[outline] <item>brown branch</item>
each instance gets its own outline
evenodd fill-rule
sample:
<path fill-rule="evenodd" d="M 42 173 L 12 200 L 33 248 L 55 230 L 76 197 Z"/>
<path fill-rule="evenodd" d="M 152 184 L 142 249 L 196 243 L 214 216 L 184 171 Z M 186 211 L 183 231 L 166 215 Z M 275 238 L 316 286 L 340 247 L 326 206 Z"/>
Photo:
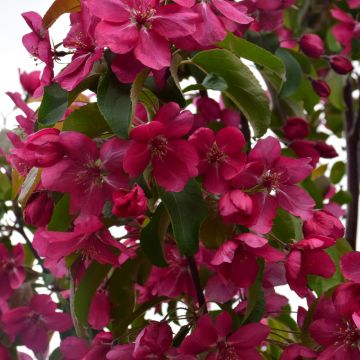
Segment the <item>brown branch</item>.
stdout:
<path fill-rule="evenodd" d="M 202 287 L 200 281 L 200 279 L 196 263 L 194 256 L 187 256 L 188 263 L 190 270 L 197 297 L 199 308 L 203 310 L 204 313 L 207 313 L 207 310 L 206 303 Z"/>
<path fill-rule="evenodd" d="M 360 123 L 360 109 L 355 119 L 353 100 L 351 79 L 348 77 L 344 91 L 344 100 L 347 107 L 345 114 L 345 134 L 347 157 L 347 190 L 352 196 L 352 201 L 348 204 L 346 226 L 346 237 L 351 246 L 356 249 L 357 222 L 358 218 L 359 194 L 359 185 L 358 156 L 358 150 Z"/>

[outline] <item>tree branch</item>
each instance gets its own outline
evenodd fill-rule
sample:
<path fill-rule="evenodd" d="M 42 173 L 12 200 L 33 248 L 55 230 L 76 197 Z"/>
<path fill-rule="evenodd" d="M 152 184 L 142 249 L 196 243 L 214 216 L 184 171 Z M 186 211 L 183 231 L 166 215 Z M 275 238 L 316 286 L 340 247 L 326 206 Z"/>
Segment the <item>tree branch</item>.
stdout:
<path fill-rule="evenodd" d="M 206 303 L 202 287 L 201 286 L 200 279 L 196 263 L 194 256 L 187 256 L 188 263 L 190 270 L 197 297 L 199 308 L 203 309 L 203 313 L 207 313 L 207 310 Z"/>
<path fill-rule="evenodd" d="M 358 218 L 359 194 L 359 184 L 358 161 L 358 151 L 360 118 L 360 109 L 355 119 L 353 103 L 351 78 L 349 78 L 344 89 L 344 100 L 347 107 L 345 114 L 345 134 L 347 157 L 347 189 L 352 196 L 352 201 L 348 204 L 346 226 L 346 237 L 351 246 L 356 249 L 357 222 Z"/>

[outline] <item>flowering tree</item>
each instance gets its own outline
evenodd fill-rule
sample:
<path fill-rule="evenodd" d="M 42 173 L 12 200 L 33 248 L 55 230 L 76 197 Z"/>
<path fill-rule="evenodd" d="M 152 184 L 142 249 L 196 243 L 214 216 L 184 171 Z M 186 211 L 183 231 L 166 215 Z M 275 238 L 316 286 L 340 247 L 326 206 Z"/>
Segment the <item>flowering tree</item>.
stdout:
<path fill-rule="evenodd" d="M 360 359 L 360 253 L 355 251 L 359 192 L 358 150 L 360 129 L 359 76 L 352 62 L 360 58 L 360 24 L 358 20 L 360 1 L 256 0 L 163 1 L 147 0 L 56 0 L 43 17 L 33 11 L 22 14 L 30 29 L 23 39 L 24 48 L 44 65 L 42 70 L 19 75 L 25 94 L 7 93 L 21 113 L 16 118 L 19 126 L 6 134 L 12 145 L 0 148 L 0 218 L 0 359 L 27 360 L 32 357 L 18 351 L 20 344 L 32 350 L 36 359 L 92 360 L 171 359 L 181 360 L 332 359 Z M 62 43 L 52 45 L 51 24 L 68 12 L 71 26 Z M 293 308 L 286 296 L 277 293 L 279 285 L 288 285 L 292 293 L 306 300 L 308 306 Z M 49 354 L 49 342 L 55 331 L 60 333 L 61 345 Z M 337 159 L 344 138 L 346 145 L 346 162 Z M 68 64 L 55 74 L 54 65 L 60 59 Z"/>

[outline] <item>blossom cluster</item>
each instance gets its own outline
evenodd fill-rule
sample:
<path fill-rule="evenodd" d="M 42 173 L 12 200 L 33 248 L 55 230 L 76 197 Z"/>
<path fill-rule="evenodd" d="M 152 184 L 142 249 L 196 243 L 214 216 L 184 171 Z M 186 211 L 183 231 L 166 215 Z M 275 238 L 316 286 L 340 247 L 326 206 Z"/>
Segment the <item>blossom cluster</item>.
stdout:
<path fill-rule="evenodd" d="M 161 1 L 151 0 L 80 0 L 70 12 L 70 30 L 60 46 L 52 46 L 47 17 L 57 18 L 52 8 L 44 18 L 32 11 L 22 14 L 32 31 L 22 38 L 27 52 L 44 63 L 43 71 L 19 74 L 26 95 L 9 91 L 8 95 L 23 114 L 16 117 L 18 128 L 7 133 L 11 149 L 0 151 L 6 182 L 11 179 L 12 195 L 4 195 L 4 203 L 11 201 L 16 221 L 7 236 L 0 236 L 0 358 L 28 360 L 30 356 L 16 352 L 19 344 L 31 349 L 37 359 L 45 359 L 49 350 L 49 340 L 54 332 L 61 332 L 61 344 L 54 354 L 65 360 L 124 360 L 139 359 L 214 360 L 277 358 L 283 359 L 356 359 L 360 357 L 360 294 L 359 252 L 351 251 L 344 237 L 342 190 L 335 186 L 340 181 L 334 164 L 329 181 L 324 160 L 338 157 L 337 149 L 327 140 L 335 125 L 323 118 L 338 111 L 339 101 L 330 97 L 329 74 L 340 79 L 354 71 L 348 56 L 352 45 L 343 35 L 357 39 L 357 22 L 350 14 L 335 6 L 329 10 L 336 21 L 331 29 L 342 50 L 334 55 L 315 31 L 296 38 L 285 22 L 297 4 L 296 0 L 214 0 L 199 2 L 192 0 Z M 237 46 L 256 64 L 267 85 L 267 94 L 240 60 Z M 307 302 L 308 308 L 299 307 L 294 321 L 288 298 L 277 291 L 282 284 Z M 273 54 L 250 41 L 253 35 L 274 34 L 280 48 Z M 70 63 L 55 75 L 54 62 L 70 54 Z M 294 85 L 291 76 L 291 60 L 300 68 L 299 82 Z M 27 243 L 11 244 L 12 231 L 19 233 Z M 184 87 L 182 79 L 193 79 L 197 84 Z M 360 6 L 357 0 L 345 4 L 352 10 Z M 31 101 L 41 101 L 35 111 Z M 210 97 L 209 90 L 222 92 Z M 150 309 L 157 315 L 149 320 Z M 211 56 L 217 56 L 214 66 Z"/>

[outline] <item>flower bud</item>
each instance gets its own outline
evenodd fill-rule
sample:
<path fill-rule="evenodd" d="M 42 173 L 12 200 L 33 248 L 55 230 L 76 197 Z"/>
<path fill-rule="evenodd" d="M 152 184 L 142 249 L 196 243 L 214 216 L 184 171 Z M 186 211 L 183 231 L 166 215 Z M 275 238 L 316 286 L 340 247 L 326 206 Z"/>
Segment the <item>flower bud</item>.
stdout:
<path fill-rule="evenodd" d="M 300 39 L 299 43 L 301 50 L 308 56 L 314 58 L 320 58 L 324 53 L 324 45 L 322 40 L 318 35 L 314 34 L 306 34 Z"/>
<path fill-rule="evenodd" d="M 340 220 L 331 214 L 325 211 L 321 210 L 319 211 L 315 211 L 313 217 L 309 220 L 305 221 L 303 227 L 304 236 L 309 237 L 313 235 L 320 235 L 336 239 L 340 238 L 344 236 L 344 227 Z"/>
<path fill-rule="evenodd" d="M 326 143 L 326 142 L 320 140 L 315 142 L 315 148 L 319 153 L 321 158 L 334 158 L 338 156 L 338 154 L 333 146 Z"/>
<path fill-rule="evenodd" d="M 113 203 L 112 213 L 119 217 L 136 217 L 142 215 L 146 212 L 147 206 L 147 199 L 143 190 L 140 186 L 136 184 L 131 190 L 120 190 L 113 193 Z"/>
<path fill-rule="evenodd" d="M 310 128 L 308 123 L 305 119 L 297 117 L 291 117 L 293 118 L 288 118 L 285 124 L 283 129 L 285 138 L 289 139 L 290 140 L 299 139 L 303 139 L 307 137 L 310 133 Z"/>
<path fill-rule="evenodd" d="M 19 70 L 19 74 L 20 82 L 23 88 L 28 94 L 29 96 L 33 96 L 34 93 L 37 88 L 41 86 L 40 79 L 41 71 L 34 71 L 29 73 L 25 72 L 20 72 Z"/>
<path fill-rule="evenodd" d="M 46 226 L 49 222 L 51 218 L 54 206 L 53 200 L 50 197 L 47 192 L 42 191 L 38 192 L 32 194 L 24 210 L 24 221 L 28 224 L 37 227 L 41 227 Z"/>
<path fill-rule="evenodd" d="M 312 86 L 314 90 L 319 96 L 323 98 L 327 98 L 330 94 L 331 93 L 331 89 L 330 87 L 325 81 L 317 79 L 312 79 L 311 82 L 312 82 Z"/>
<path fill-rule="evenodd" d="M 333 55 L 335 56 L 331 56 L 329 60 L 331 68 L 337 73 L 343 75 L 345 75 L 353 71 L 353 66 L 350 60 L 343 56 L 339 55 Z"/>

